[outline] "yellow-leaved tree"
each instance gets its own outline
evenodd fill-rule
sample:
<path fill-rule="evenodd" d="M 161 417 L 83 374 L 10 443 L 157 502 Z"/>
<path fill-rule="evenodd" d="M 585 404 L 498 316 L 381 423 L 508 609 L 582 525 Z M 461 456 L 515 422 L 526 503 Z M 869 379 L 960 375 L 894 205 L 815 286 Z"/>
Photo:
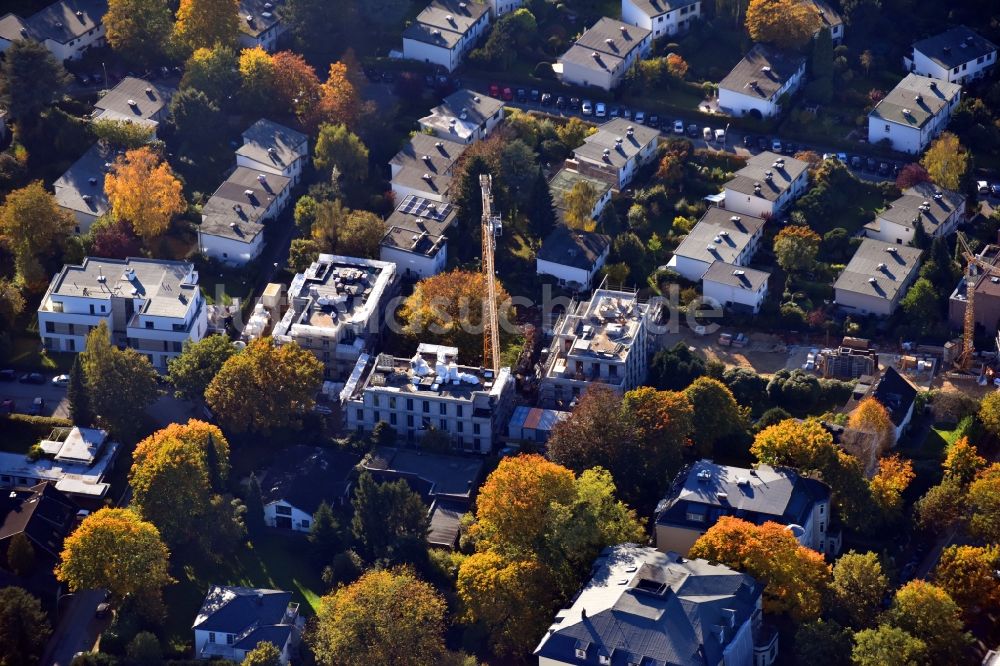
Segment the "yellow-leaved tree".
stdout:
<path fill-rule="evenodd" d="M 46 283 L 47 278 L 40 262 L 40 256 L 48 251 L 53 242 L 68 234 L 73 228 L 72 218 L 59 207 L 54 197 L 46 191 L 41 181 L 34 181 L 26 186 L 9 193 L 0 209 L 0 241 L 10 249 L 13 254 L 17 285 L 39 288 Z"/>
<path fill-rule="evenodd" d="M 929 147 L 921 160 L 921 164 L 927 171 L 934 183 L 943 188 L 951 190 L 958 190 L 968 167 L 969 154 L 962 145 L 956 135 L 950 132 L 943 132 Z"/>
<path fill-rule="evenodd" d="M 112 171 L 105 177 L 105 190 L 114 217 L 130 223 L 135 233 L 147 241 L 160 235 L 168 229 L 172 219 L 186 209 L 181 184 L 167 163 L 150 147 L 145 146 L 128 151 L 116 159 Z"/>
<path fill-rule="evenodd" d="M 174 28 L 174 39 L 190 52 L 200 48 L 211 48 L 218 44 L 229 47 L 235 47 L 238 38 L 240 17 L 238 0 L 180 0 Z"/>
<path fill-rule="evenodd" d="M 878 471 L 869 484 L 873 500 L 877 506 L 887 513 L 893 513 L 899 510 L 902 504 L 902 494 L 915 477 L 910 461 L 902 458 L 896 454 L 880 458 Z"/>
<path fill-rule="evenodd" d="M 873 397 L 869 396 L 860 401 L 858 405 L 850 415 L 848 421 L 848 426 L 861 431 L 874 433 L 877 437 L 880 455 L 893 446 L 895 442 L 895 427 L 885 406 Z"/>
<path fill-rule="evenodd" d="M 596 228 L 596 221 L 592 215 L 594 207 L 597 201 L 598 194 L 593 185 L 586 181 L 579 181 L 568 191 L 563 194 L 563 204 L 565 211 L 565 222 L 571 228 L 590 232 Z"/>
<path fill-rule="evenodd" d="M 813 3 L 806 0 L 750 0 L 746 12 L 745 25 L 752 39 L 756 42 L 770 43 L 781 48 L 795 49 L 804 46 L 821 26 L 821 19 Z"/>

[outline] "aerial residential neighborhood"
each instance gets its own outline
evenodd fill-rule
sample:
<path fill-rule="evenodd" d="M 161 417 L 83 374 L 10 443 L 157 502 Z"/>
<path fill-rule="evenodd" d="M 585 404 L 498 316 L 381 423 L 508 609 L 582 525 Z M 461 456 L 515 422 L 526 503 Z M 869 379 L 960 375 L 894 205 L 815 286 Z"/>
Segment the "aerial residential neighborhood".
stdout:
<path fill-rule="evenodd" d="M 1000 5 L 976 0 L 9 0 L 0 7 L 0 666 L 371 666 L 1000 666 Z"/>

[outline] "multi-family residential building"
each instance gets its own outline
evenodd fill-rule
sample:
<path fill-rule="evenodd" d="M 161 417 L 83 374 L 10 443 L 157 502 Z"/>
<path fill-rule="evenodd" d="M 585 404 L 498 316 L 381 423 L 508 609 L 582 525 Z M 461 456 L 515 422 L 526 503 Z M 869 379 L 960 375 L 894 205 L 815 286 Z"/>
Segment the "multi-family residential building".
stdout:
<path fill-rule="evenodd" d="M 717 260 L 709 268 L 701 278 L 703 297 L 706 302 L 719 304 L 725 308 L 740 312 L 758 313 L 767 296 L 770 276 L 769 272 Z"/>
<path fill-rule="evenodd" d="M 868 115 L 868 141 L 873 144 L 885 142 L 894 150 L 912 154 L 919 153 L 944 130 L 960 101 L 961 85 L 910 73 L 887 95 L 876 106 Z"/>
<path fill-rule="evenodd" d="M 692 22 L 701 17 L 701 0 L 622 0 L 621 7 L 622 20 L 627 23 L 651 31 L 653 39 L 685 32 L 690 26 Z"/>
<path fill-rule="evenodd" d="M 384 327 L 383 310 L 395 287 L 396 266 L 389 262 L 327 254 L 320 254 L 308 269 L 294 277 L 288 290 L 288 309 L 274 328 L 272 335 L 278 344 L 293 342 L 313 352 L 323 364 L 325 379 L 343 381 L 354 368 L 362 354 L 373 349 Z"/>
<path fill-rule="evenodd" d="M 919 273 L 921 249 L 893 244 L 878 240 L 863 239 L 852 258 L 834 284 L 836 305 L 842 309 L 864 315 L 870 314 L 884 316 L 892 314 Z"/>
<path fill-rule="evenodd" d="M 103 18 L 108 8 L 107 0 L 59 0 L 27 18 L 22 18 L 12 13 L 0 17 L 0 53 L 4 52 L 16 40 L 33 40 L 43 44 L 58 61 L 75 60 L 81 58 L 89 48 L 105 45 L 105 31 Z"/>
<path fill-rule="evenodd" d="M 620 83 L 624 76 L 637 60 L 648 57 L 652 46 L 652 32 L 648 29 L 609 18 L 603 17 L 581 35 L 571 47 L 559 58 L 558 65 L 561 69 L 561 79 L 565 84 L 581 86 L 593 86 L 609 91 Z"/>
<path fill-rule="evenodd" d="M 844 23 L 843 19 L 833 6 L 825 0 L 806 0 L 812 6 L 818 14 L 820 19 L 820 24 L 817 33 L 824 29 L 829 30 L 832 40 L 836 44 L 843 42 L 844 32 Z"/>
<path fill-rule="evenodd" d="M 113 148 L 98 142 L 92 146 L 61 176 L 52 184 L 56 202 L 61 209 L 74 217 L 74 234 L 86 234 L 94 222 L 110 210 L 110 205 L 104 189 L 105 176 L 111 169 L 117 154 Z"/>
<path fill-rule="evenodd" d="M 446 234 L 455 222 L 457 211 L 453 205 L 410 195 L 404 199 L 386 221 L 387 231 L 380 244 L 380 257 L 382 261 L 394 263 L 405 277 L 429 277 L 444 270 L 448 254 L 448 239 Z"/>
<path fill-rule="evenodd" d="M 974 319 L 976 328 L 989 333 L 1000 330 L 1000 277 L 988 274 L 976 266 L 972 266 L 975 276 L 973 280 L 975 285 L 974 304 Z M 968 294 L 967 278 L 964 274 L 949 299 L 949 324 L 956 329 L 962 329 L 964 325 Z M 996 267 L 1000 268 L 1000 245 L 991 244 L 982 249 L 978 255 L 979 260 Z"/>
<path fill-rule="evenodd" d="M 292 593 L 279 590 L 212 585 L 193 623 L 195 657 L 201 659 L 225 659 L 241 663 L 248 653 L 263 642 L 269 642 L 279 649 L 281 665 L 287 666 L 293 647 L 300 639 L 304 621 L 299 615 L 298 603 L 292 602 Z"/>
<path fill-rule="evenodd" d="M 300 181 L 303 168 L 309 157 L 308 137 L 302 133 L 266 119 L 260 119 L 243 132 L 242 136 L 244 143 L 236 151 L 237 165 L 289 178 L 293 187 Z"/>
<path fill-rule="evenodd" d="M 403 32 L 403 58 L 438 65 L 451 72 L 460 65 L 466 54 L 475 47 L 481 36 L 486 33 L 490 23 L 490 4 L 463 0 L 433 0 Z"/>
<path fill-rule="evenodd" d="M 440 202 L 448 201 L 452 183 L 453 167 L 466 148 L 467 144 L 421 133 L 417 133 L 406 142 L 402 148 L 389 162 L 391 187 L 397 201 L 402 201 L 409 196 L 416 196 L 425 199 Z"/>
<path fill-rule="evenodd" d="M 735 516 L 752 523 L 776 522 L 787 526 L 801 544 L 821 553 L 837 554 L 840 546 L 840 536 L 831 529 L 831 490 L 824 482 L 800 475 L 790 468 L 779 468 L 763 465 L 750 469 L 718 464 L 708 460 L 700 460 L 682 469 L 656 510 L 655 539 L 657 549 L 663 552 L 675 551 L 685 555 L 698 539 L 723 516 Z"/>
<path fill-rule="evenodd" d="M 265 223 L 274 220 L 286 207 L 290 195 L 289 178 L 244 167 L 237 167 L 202 207 L 202 220 L 198 228 L 198 244 L 200 252 L 206 256 L 227 265 L 240 266 L 256 259 L 263 249 Z"/>
<path fill-rule="evenodd" d="M 750 157 L 744 167 L 735 172 L 734 177 L 724 185 L 724 205 L 727 211 L 769 219 L 780 213 L 806 190 L 808 183 L 808 163 L 789 157 L 783 157 L 769 151 L 765 151 Z"/>
<path fill-rule="evenodd" d="M 458 365 L 458 348 L 422 343 L 412 358 L 400 358 L 385 354 L 361 356 L 341 395 L 345 427 L 360 432 L 370 432 L 378 422 L 388 423 L 402 441 L 416 445 L 429 430 L 448 435 L 453 450 L 483 454 L 490 453 L 506 425 L 513 406 L 514 381 L 510 369 L 503 366 L 496 374 L 490 369 Z"/>
<path fill-rule="evenodd" d="M 795 93 L 802 81 L 805 73 L 806 57 L 779 51 L 763 44 L 756 44 L 719 84 L 718 102 L 720 109 L 736 117 L 754 113 L 767 118 L 778 113 L 781 109 L 780 102 L 783 95 Z"/>
<path fill-rule="evenodd" d="M 111 485 L 104 478 L 113 468 L 120 446 L 108 438 L 108 433 L 103 430 L 75 427 L 69 428 L 57 428 L 46 438 L 38 442 L 42 454 L 33 460 L 22 453 L 0 452 L 0 487 L 31 486 L 48 481 L 58 491 L 77 500 L 102 501 Z"/>
<path fill-rule="evenodd" d="M 633 179 L 640 168 L 655 158 L 660 134 L 658 130 L 639 124 L 632 124 L 628 119 L 616 118 L 600 126 L 597 132 L 588 136 L 582 145 L 573 150 L 573 158 L 566 161 L 566 167 L 580 174 L 607 182 L 616 192 L 627 186 Z"/>
<path fill-rule="evenodd" d="M 27 539 L 32 548 L 36 562 L 51 566 L 58 562 L 64 540 L 75 527 L 78 508 L 74 502 L 48 482 L 42 482 L 28 486 L 19 486 L 4 492 L 0 497 L 0 562 L 9 563 L 8 554 L 13 540 L 20 535 Z"/>
<path fill-rule="evenodd" d="M 739 266 L 747 265 L 758 249 L 765 224 L 765 219 L 748 215 L 735 214 L 731 211 L 711 206 L 675 250 L 672 258 L 668 261 L 667 266 L 689 281 L 698 282 L 714 263 L 718 261 Z"/>
<path fill-rule="evenodd" d="M 962 84 L 985 76 L 997 61 L 997 46 L 966 26 L 958 26 L 936 35 L 913 43 L 912 55 L 904 60 L 907 70 L 919 75 L 953 83 Z"/>
<path fill-rule="evenodd" d="M 550 275 L 556 278 L 560 286 L 583 290 L 589 289 L 594 279 L 606 262 L 611 244 L 610 236 L 594 232 L 572 229 L 562 224 L 557 224 L 555 228 L 544 241 L 536 256 L 536 273 L 540 275 Z"/>
<path fill-rule="evenodd" d="M 515 10 L 523 6 L 525 0 L 488 0 L 492 13 L 495 18 Z"/>
<path fill-rule="evenodd" d="M 924 182 L 904 190 L 901 196 L 892 202 L 881 212 L 877 214 L 875 220 L 865 225 L 863 231 L 865 237 L 901 245 L 909 244 L 913 241 L 916 228 L 918 224 L 922 225 L 926 233 L 932 237 L 945 236 L 954 232 L 959 224 L 965 220 L 965 205 L 966 197 L 960 193 L 942 189 L 929 182 Z"/>
<path fill-rule="evenodd" d="M 701 559 L 688 559 L 675 553 L 666 553 L 633 544 L 623 544 L 604 549 L 592 567 L 592 575 L 569 607 L 560 611 L 534 651 L 540 666 L 576 666 L 587 664 L 606 666 L 770 666 L 778 655 L 778 633 L 763 623 L 762 596 L 764 586 L 748 575 Z"/>
<path fill-rule="evenodd" d="M 105 120 L 126 121 L 151 127 L 155 136 L 159 123 L 166 119 L 169 113 L 169 103 L 175 89 L 134 77 L 126 77 L 110 90 L 105 93 L 95 104 L 95 110 L 91 117 L 92 121 Z"/>
<path fill-rule="evenodd" d="M 239 0 L 239 44 L 241 48 L 249 48 L 260 47 L 269 52 L 274 52 L 277 48 L 279 39 L 287 30 L 287 25 L 282 19 L 280 2 L 276 0 Z"/>
<path fill-rule="evenodd" d="M 549 187 L 557 215 L 560 220 L 565 222 L 566 205 L 565 200 L 567 194 L 580 183 L 585 183 L 593 189 L 595 195 L 593 208 L 590 212 L 590 217 L 594 219 L 598 218 L 607 204 L 611 201 L 612 193 L 612 187 L 608 180 L 589 176 L 569 168 L 563 167 L 549 180 Z"/>
<path fill-rule="evenodd" d="M 83 352 L 87 334 L 102 322 L 107 324 L 112 344 L 130 347 L 147 356 L 155 368 L 165 372 L 168 360 L 180 354 L 185 341 L 199 342 L 206 334 L 207 322 L 205 303 L 199 287 L 199 276 L 192 263 L 187 262 L 139 258 L 115 259 L 86 257 L 81 265 L 66 265 L 52 278 L 37 311 L 41 339 L 44 347 L 49 351 Z"/>
<path fill-rule="evenodd" d="M 631 390 L 645 381 L 648 362 L 649 330 L 658 313 L 658 307 L 648 302 L 641 302 L 635 292 L 609 289 L 604 284 L 593 293 L 589 301 L 572 303 L 556 323 L 551 344 L 541 377 L 539 397 L 544 407 L 568 405 L 581 395 L 590 384 L 599 383 L 620 392 Z"/>
<path fill-rule="evenodd" d="M 441 139 L 467 144 L 473 143 L 488 137 L 504 118 L 504 106 L 502 101 L 467 89 L 461 89 L 444 98 L 440 105 L 433 107 L 429 115 L 419 120 L 421 129 Z"/>
<path fill-rule="evenodd" d="M 281 455 L 261 476 L 260 486 L 263 504 L 264 522 L 269 527 L 308 534 L 311 528 L 313 516 L 324 501 L 331 507 L 344 505 L 350 501 L 355 469 L 362 457 L 352 452 L 315 446 L 296 445 L 283 450 Z"/>

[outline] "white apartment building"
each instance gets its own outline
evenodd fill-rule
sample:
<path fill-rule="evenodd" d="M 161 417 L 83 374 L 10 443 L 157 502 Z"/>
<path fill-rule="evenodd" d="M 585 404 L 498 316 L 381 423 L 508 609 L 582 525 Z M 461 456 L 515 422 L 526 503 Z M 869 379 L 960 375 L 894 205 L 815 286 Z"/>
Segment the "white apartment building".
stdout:
<path fill-rule="evenodd" d="M 380 245 L 380 260 L 395 264 L 400 274 L 410 278 L 425 278 L 440 273 L 446 267 L 448 254 L 448 239 L 446 235 L 455 222 L 457 211 L 453 205 L 409 195 L 386 220 L 387 231 Z"/>
<path fill-rule="evenodd" d="M 900 246 L 873 239 L 863 239 L 852 258 L 834 284 L 836 307 L 863 315 L 887 316 L 892 314 L 919 273 L 921 250 L 912 247 Z"/>
<path fill-rule="evenodd" d="M 541 377 L 539 399 L 543 406 L 553 408 L 570 405 L 591 383 L 599 383 L 623 393 L 636 387 L 645 380 L 648 363 L 649 329 L 658 312 L 657 306 L 639 300 L 635 292 L 608 289 L 604 284 L 593 293 L 589 301 L 571 304 L 557 322 L 553 331 L 553 338 Z"/>
<path fill-rule="evenodd" d="M 113 344 L 130 347 L 147 356 L 155 368 L 165 372 L 168 360 L 180 354 L 184 341 L 199 342 L 207 333 L 207 318 L 205 304 L 199 285 L 199 276 L 192 263 L 177 261 L 130 258 L 123 260 L 87 257 L 81 265 L 67 265 L 53 277 L 37 311 L 41 341 L 48 351 L 83 352 L 87 334 L 102 322 L 107 324 Z"/>
<path fill-rule="evenodd" d="M 904 59 L 907 70 L 919 75 L 953 83 L 962 84 L 985 76 L 997 61 L 997 46 L 965 26 L 958 26 L 939 34 L 914 43 L 911 57 Z"/>
<path fill-rule="evenodd" d="M 420 119 L 419 123 L 422 130 L 442 139 L 467 144 L 473 143 L 488 137 L 504 118 L 504 105 L 502 101 L 467 89 L 461 89 L 443 99 L 441 104 L 431 109 L 430 115 Z"/>
<path fill-rule="evenodd" d="M 288 289 L 288 309 L 273 329 L 273 338 L 279 344 L 296 343 L 301 347 L 309 350 L 324 364 L 324 379 L 343 381 L 354 367 L 362 353 L 373 349 L 383 328 L 383 309 L 395 286 L 396 266 L 388 262 L 327 254 L 322 254 L 306 271 L 295 276 Z"/>
<path fill-rule="evenodd" d="M 449 199 L 454 164 L 467 148 L 466 144 L 421 133 L 417 133 L 407 141 L 403 147 L 389 162 L 391 187 L 397 201 L 403 202 L 409 195 L 443 203 Z"/>
<path fill-rule="evenodd" d="M 422 343 L 412 358 L 399 358 L 386 354 L 361 356 L 341 395 L 345 427 L 358 432 L 370 432 L 378 422 L 388 423 L 400 439 L 415 446 L 427 431 L 435 430 L 450 436 L 453 450 L 483 454 L 491 453 L 513 410 L 514 379 L 509 368 L 503 367 L 496 373 L 489 369 L 458 365 L 458 348 Z"/>
<path fill-rule="evenodd" d="M 701 17 L 701 0 L 622 0 L 621 7 L 621 13 L 622 21 L 650 31 L 654 40 L 664 36 L 670 36 L 685 32 L 690 26 L 692 22 Z"/>
<path fill-rule="evenodd" d="M 923 227 L 925 232 L 932 237 L 945 236 L 954 232 L 960 223 L 965 221 L 965 205 L 966 197 L 960 193 L 938 188 L 931 183 L 925 182 L 907 189 L 872 221 L 864 226 L 863 233 L 865 237 L 899 245 L 909 244 L 913 241 L 918 221 Z"/>
<path fill-rule="evenodd" d="M 711 206 L 675 250 L 667 266 L 689 281 L 698 282 L 715 262 L 722 262 L 739 266 L 747 265 L 758 249 L 766 222 L 762 218 L 744 214 L 735 214 L 731 211 Z"/>
<path fill-rule="evenodd" d="M 703 298 L 706 302 L 715 303 L 727 309 L 748 313 L 757 314 L 767 296 L 770 273 L 763 271 L 721 261 L 715 261 L 702 277 Z"/>
<path fill-rule="evenodd" d="M 633 179 L 640 168 L 655 159 L 660 134 L 658 130 L 617 117 L 600 126 L 597 132 L 587 137 L 583 145 L 573 150 L 573 158 L 566 161 L 566 166 L 579 174 L 609 183 L 614 191 L 618 191 L 627 186 Z"/>
<path fill-rule="evenodd" d="M 720 109 L 734 116 L 742 116 L 756 112 L 765 118 L 777 114 L 781 109 L 780 98 L 787 93 L 792 95 L 802 82 L 805 72 L 806 58 L 782 52 L 761 44 L 756 44 L 719 84 L 718 100 Z"/>
<path fill-rule="evenodd" d="M 491 5 L 470 0 L 433 0 L 403 32 L 403 58 L 438 65 L 452 72 L 459 66 L 467 53 L 473 49 L 489 27 Z"/>
<path fill-rule="evenodd" d="M 300 181 L 303 168 L 309 157 L 308 137 L 302 133 L 266 119 L 260 119 L 242 133 L 244 143 L 236 151 L 237 165 L 289 178 L 293 187 Z"/>
<path fill-rule="evenodd" d="M 287 26 L 282 19 L 280 5 L 274 0 L 240 0 L 238 9 L 240 33 L 238 37 L 240 48 L 253 48 L 258 46 L 271 53 L 277 50 L 278 40 L 287 30 Z"/>
<path fill-rule="evenodd" d="M 289 178 L 244 167 L 238 166 L 205 204 L 202 210 L 202 221 L 198 228 L 199 251 L 206 256 L 231 266 L 242 266 L 257 258 L 263 249 L 265 223 L 275 219 L 288 204 L 290 195 Z"/>
<path fill-rule="evenodd" d="M 944 130 L 960 101 L 961 85 L 910 73 L 869 113 L 868 142 L 874 144 L 887 142 L 892 149 L 903 153 L 916 154 L 922 152 L 926 146 Z"/>
<path fill-rule="evenodd" d="M 652 31 L 610 18 L 603 17 L 581 35 L 576 41 L 559 59 L 558 65 L 561 69 L 561 78 L 564 83 L 586 87 L 593 86 L 609 91 L 620 83 L 625 74 L 638 59 L 645 58 L 650 54 L 652 45 Z"/>
<path fill-rule="evenodd" d="M 806 191 L 808 183 L 808 163 L 789 157 L 784 157 L 766 150 L 749 158 L 746 165 L 735 173 L 733 178 L 724 185 L 724 208 L 732 213 L 747 215 L 768 219 L 777 215 Z"/>
<path fill-rule="evenodd" d="M 32 40 L 42 43 L 59 62 L 80 59 L 88 48 L 105 45 L 105 31 L 103 18 L 108 8 L 107 0 L 59 0 L 25 19 L 10 12 L 0 18 L 0 53 L 4 52 L 16 40 Z"/>

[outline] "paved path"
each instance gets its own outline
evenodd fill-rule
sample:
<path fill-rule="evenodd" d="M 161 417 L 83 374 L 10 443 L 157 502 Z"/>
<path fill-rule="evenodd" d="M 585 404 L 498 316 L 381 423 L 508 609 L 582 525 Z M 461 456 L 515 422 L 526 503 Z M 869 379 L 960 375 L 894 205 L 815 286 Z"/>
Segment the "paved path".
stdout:
<path fill-rule="evenodd" d="M 108 619 L 101 620 L 95 617 L 96 608 L 105 595 L 96 589 L 75 594 L 62 602 L 62 612 L 54 633 L 41 660 L 42 666 L 69 666 L 76 653 L 90 651 L 96 642 L 98 636 L 108 624 Z"/>

